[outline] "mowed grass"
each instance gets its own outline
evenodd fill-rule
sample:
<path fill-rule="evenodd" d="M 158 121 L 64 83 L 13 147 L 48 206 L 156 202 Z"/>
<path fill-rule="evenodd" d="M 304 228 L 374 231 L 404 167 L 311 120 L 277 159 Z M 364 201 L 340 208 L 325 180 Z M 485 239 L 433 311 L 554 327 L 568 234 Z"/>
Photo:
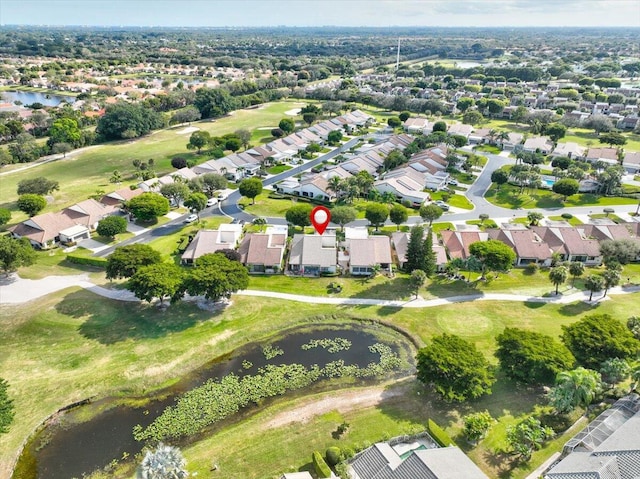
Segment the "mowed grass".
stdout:
<path fill-rule="evenodd" d="M 492 185 L 484 196 L 488 201 L 495 205 L 506 208 L 515 209 L 521 208 L 525 209 L 534 208 L 555 208 L 585 206 L 608 206 L 636 204 L 638 200 L 633 198 L 619 197 L 608 197 L 585 193 L 581 193 L 570 196 L 563 202 L 563 197 L 549 190 L 539 189 L 530 190 L 526 189 L 520 194 L 520 187 L 508 184 L 502 185 L 498 191 L 496 184 Z"/>
<path fill-rule="evenodd" d="M 134 176 L 133 160 L 147 161 L 154 158 L 154 169 L 159 176 L 176 170 L 170 164 L 172 156 L 195 156 L 198 162 L 203 162 L 211 158 L 207 154 L 195 155 L 186 148 L 190 134 L 179 134 L 184 130 L 184 126 L 157 131 L 140 139 L 93 146 L 79 153 L 67 155 L 67 158 L 41 165 L 22 171 L 18 171 L 1 177 L 0 207 L 12 209 L 12 223 L 24 220 L 26 216 L 17 210 L 14 203 L 17 199 L 17 185 L 20 180 L 43 176 L 59 182 L 60 190 L 54 192 L 52 201 L 43 212 L 56 211 L 89 197 L 99 191 L 108 192 L 139 182 Z M 220 136 L 241 129 L 253 130 L 260 127 L 276 124 L 285 116 L 284 112 L 293 108 L 297 102 L 284 101 L 265 105 L 258 108 L 235 111 L 230 115 L 213 121 L 207 120 L 192 123 L 191 126 L 207 131 L 213 136 Z M 114 170 L 119 170 L 124 180 L 120 185 L 111 184 L 109 180 Z"/>
<path fill-rule="evenodd" d="M 562 326 L 592 312 L 609 313 L 624 321 L 638 302 L 638 294 L 618 296 L 595 307 L 582 304 L 552 305 L 506 302 L 474 302 L 424 309 L 404 309 L 382 306 L 334 307 L 263 298 L 234 296 L 232 305 L 222 312 L 214 313 L 203 311 L 188 303 L 174 305 L 164 312 L 152 306 L 118 302 L 98 297 L 89 292 L 71 289 L 19 306 L 3 306 L 0 327 L 0 376 L 8 380 L 16 408 L 16 418 L 8 434 L 0 436 L 0 475 L 6 476 L 21 444 L 45 418 L 67 404 L 89 397 L 117 394 L 134 394 L 156 389 L 213 358 L 248 342 L 259 340 L 293 325 L 340 320 L 342 315 L 386 321 L 409 332 L 422 343 L 443 332 L 458 334 L 471 341 L 494 362 L 495 336 L 507 326 L 516 326 L 558 336 Z M 257 430 L 251 421 L 237 425 L 236 438 L 231 444 L 254 444 L 253 453 L 218 454 L 226 436 L 214 435 L 204 442 L 185 449 L 191 470 L 203 470 L 211 465 L 212 458 L 219 459 L 222 477 L 272 477 L 280 472 L 306 466 L 314 446 L 322 447 L 332 440 L 327 433 L 334 429 L 337 418 L 324 419 L 324 427 L 320 416 L 309 425 L 279 428 L 274 433 Z M 346 414 L 345 419 L 353 425 L 347 437 L 357 443 L 381 441 L 387 428 L 391 435 L 405 431 L 416 422 L 423 424 L 427 415 L 435 417 L 455 435 L 460 428 L 457 411 L 489 408 L 495 416 L 525 414 L 542 398 L 538 393 L 521 392 L 507 382 L 497 384 L 494 395 L 476 403 L 465 404 L 462 409 L 438 403 L 426 389 L 414 397 L 408 394 L 399 403 Z M 492 471 L 493 451 L 489 450 L 478 459 L 485 470 Z M 296 447 L 281 447 L 295 438 Z M 427 408 L 420 416 L 414 413 L 421 407 Z M 215 443 L 210 455 L 203 452 Z M 273 438 L 290 438 L 283 443 Z M 380 421 L 380 427 L 366 427 Z"/>

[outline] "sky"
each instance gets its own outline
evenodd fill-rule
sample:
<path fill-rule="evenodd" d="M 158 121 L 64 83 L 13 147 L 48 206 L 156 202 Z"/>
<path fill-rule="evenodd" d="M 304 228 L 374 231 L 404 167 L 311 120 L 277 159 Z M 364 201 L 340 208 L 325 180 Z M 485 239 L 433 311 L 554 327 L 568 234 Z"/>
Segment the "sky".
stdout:
<path fill-rule="evenodd" d="M 0 0 L 0 24 L 45 25 L 152 26 L 220 27 L 249 26 L 360 26 L 381 27 L 404 26 L 456 26 L 479 27 L 502 26 L 623 26 L 640 27 L 640 0 L 230 0 Z"/>

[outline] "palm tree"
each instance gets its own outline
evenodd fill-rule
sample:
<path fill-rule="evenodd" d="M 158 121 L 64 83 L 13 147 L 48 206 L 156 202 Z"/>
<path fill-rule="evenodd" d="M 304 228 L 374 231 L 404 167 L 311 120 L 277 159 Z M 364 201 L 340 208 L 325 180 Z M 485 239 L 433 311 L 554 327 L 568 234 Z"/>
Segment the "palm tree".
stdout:
<path fill-rule="evenodd" d="M 558 373 L 556 380 L 556 386 L 550 391 L 549 396 L 551 405 L 559 412 L 569 412 L 579 406 L 586 407 L 595 399 L 602 389 L 601 374 L 595 371 L 580 367 L 571 371 L 565 371 Z"/>
<path fill-rule="evenodd" d="M 616 269 L 611 269 L 607 268 L 602 274 L 602 277 L 604 281 L 604 292 L 603 297 L 605 297 L 609 289 L 618 285 L 621 279 L 621 273 Z"/>
<path fill-rule="evenodd" d="M 395 195 L 392 192 L 386 191 L 381 196 L 382 203 L 391 204 L 395 203 L 397 199 Z"/>
<path fill-rule="evenodd" d="M 571 274 L 572 278 L 572 282 L 571 286 L 574 287 L 575 281 L 576 278 L 583 275 L 585 270 L 584 264 L 583 263 L 578 261 L 575 261 L 570 263 L 569 268 L 569 273 Z"/>
<path fill-rule="evenodd" d="M 155 451 L 148 451 L 137 471 L 136 479 L 180 479 L 187 478 L 189 474 L 184 468 L 186 466 L 186 462 L 179 449 L 177 448 L 160 443 Z"/>
<path fill-rule="evenodd" d="M 601 291 L 604 287 L 604 277 L 597 275 L 591 275 L 586 278 L 585 282 L 585 286 L 590 292 L 589 301 L 592 301 L 592 297 L 594 292 Z"/>
<path fill-rule="evenodd" d="M 330 190 L 334 192 L 337 199 L 340 195 L 340 193 L 342 189 L 342 180 L 340 177 L 336 176 L 331 176 L 328 181 L 327 190 Z"/>
<path fill-rule="evenodd" d="M 556 267 L 552 268 L 549 273 L 549 278 L 555 286 L 555 294 L 558 295 L 559 285 L 567 281 L 569 275 L 569 271 L 567 267 L 561 265 Z"/>

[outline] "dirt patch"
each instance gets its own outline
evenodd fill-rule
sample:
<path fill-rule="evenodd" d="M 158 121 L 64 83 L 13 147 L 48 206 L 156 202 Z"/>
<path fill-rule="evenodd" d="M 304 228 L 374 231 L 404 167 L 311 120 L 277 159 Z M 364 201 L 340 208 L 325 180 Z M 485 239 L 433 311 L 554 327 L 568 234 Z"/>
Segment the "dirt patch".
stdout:
<path fill-rule="evenodd" d="M 344 413 L 352 410 L 365 408 L 375 406 L 391 398 L 400 396 L 406 394 L 405 387 L 400 387 L 391 389 L 387 389 L 388 385 L 379 386 L 361 389 L 351 390 L 335 393 L 321 399 L 313 399 L 313 402 L 309 402 L 290 410 L 279 413 L 264 425 L 267 429 L 281 427 L 293 423 L 306 423 L 315 417 L 333 411 Z"/>
<path fill-rule="evenodd" d="M 176 131 L 176 134 L 181 135 L 185 135 L 199 130 L 199 128 L 192 126 Z"/>

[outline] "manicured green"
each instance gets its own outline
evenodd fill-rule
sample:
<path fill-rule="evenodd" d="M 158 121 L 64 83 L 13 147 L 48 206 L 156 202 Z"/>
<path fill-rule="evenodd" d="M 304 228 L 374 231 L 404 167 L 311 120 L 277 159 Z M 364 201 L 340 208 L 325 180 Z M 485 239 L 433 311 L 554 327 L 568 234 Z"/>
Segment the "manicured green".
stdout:
<path fill-rule="evenodd" d="M 519 195 L 520 187 L 508 184 L 502 186 L 498 192 L 496 185 L 492 185 L 484 196 L 488 201 L 498 206 L 506 208 L 515 209 L 522 208 L 526 209 L 533 208 L 557 208 L 575 206 L 608 206 L 632 204 L 638 203 L 636 199 L 623 197 L 608 197 L 585 193 L 580 193 L 568 197 L 566 201 L 562 202 L 562 197 L 548 190 L 541 189 L 533 190 L 533 193 L 526 189 L 524 194 Z"/>

